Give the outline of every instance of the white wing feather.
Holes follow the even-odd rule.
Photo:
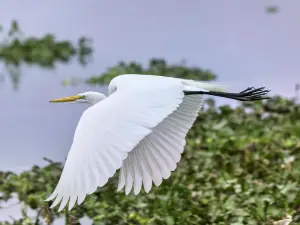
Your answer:
[[[61,202],[59,209],[60,212],[67,204],[70,199],[69,210],[72,209],[77,200],[78,205],[82,203],[87,194],[93,193],[97,188],[106,184],[109,178],[115,174],[116,170],[122,167],[121,174],[127,176],[119,178],[122,185],[126,180],[126,193],[130,192],[134,183],[136,192],[140,191],[142,182],[147,190],[151,190],[151,179],[157,185],[161,183],[163,177],[169,176],[168,170],[174,170],[174,165],[173,160],[177,162],[180,158],[179,154],[182,150],[183,141],[180,142],[180,148],[176,148],[174,153],[174,159],[168,161],[171,167],[165,167],[162,173],[161,168],[156,165],[157,155],[154,151],[162,151],[155,148],[147,153],[146,151],[149,147],[148,143],[142,142],[139,146],[140,151],[134,151],[131,157],[123,163],[129,153],[143,138],[151,133],[153,128],[157,126],[160,122],[178,108],[184,98],[182,82],[169,81],[167,85],[156,80],[150,84],[147,79],[145,82],[140,82],[136,85],[128,84],[118,87],[118,91],[103,101],[87,109],[83,114],[76,129],[73,142],[69,153],[60,179],[54,191],[46,201],[55,199],[51,207],[54,207]],[[186,132],[188,127],[182,127],[182,132]],[[175,137],[172,142],[176,143]],[[180,126],[185,125],[181,122]],[[178,132],[173,135],[179,135]]]
[[[162,183],[162,179],[170,178],[171,172],[175,170],[180,159],[186,142],[185,139],[186,135],[192,126],[198,115],[203,103],[201,96],[198,95],[194,96],[185,96],[183,101],[177,109],[154,128],[152,133],[148,134],[128,155],[124,162],[119,175],[118,191],[125,187],[125,193],[128,194],[133,188],[136,195],[140,192],[143,184],[145,192],[150,192],[152,185],[152,181],[157,187]]]

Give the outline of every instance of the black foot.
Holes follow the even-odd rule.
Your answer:
[[[235,94],[229,94],[237,100],[244,101],[250,101],[257,100],[270,99],[270,97],[265,96],[266,94],[270,92],[270,90],[265,90],[265,87],[257,88],[250,87],[244,90],[239,93]]]

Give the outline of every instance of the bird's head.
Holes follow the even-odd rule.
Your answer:
[[[50,102],[55,103],[67,102],[80,103],[88,103],[93,105],[105,99],[106,97],[104,94],[96,92],[85,92],[77,95],[66,97],[56,99],[52,100],[50,100]]]

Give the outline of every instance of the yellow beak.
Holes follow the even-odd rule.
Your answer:
[[[56,99],[52,100],[49,101],[55,103],[64,102],[72,102],[82,98],[80,95],[75,95],[77,96],[72,96],[61,98]]]

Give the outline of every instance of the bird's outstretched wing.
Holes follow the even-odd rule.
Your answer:
[[[145,137],[150,134],[155,127],[169,115],[177,109],[184,99],[183,86],[180,82],[172,82],[167,85],[160,83],[153,85],[147,84],[121,88],[105,100],[87,109],[83,114],[76,129],[73,142],[69,153],[60,179],[54,191],[46,201],[55,199],[51,207],[54,207],[61,202],[59,211],[63,209],[67,204],[70,199],[69,209],[72,209],[76,202],[81,205],[87,194],[93,193],[97,188],[106,184],[109,178],[115,174],[116,170],[122,167],[123,161],[139,142]]]
[[[152,132],[148,135],[129,153],[127,158],[125,159],[119,175],[118,191],[125,187],[125,193],[128,194],[133,188],[135,194],[138,194],[141,190],[143,184],[145,192],[150,192],[152,185],[152,181],[157,186],[161,185],[163,177],[165,179],[170,178],[171,172],[175,170],[180,159],[186,142],[185,138],[197,117],[203,103],[201,96],[196,95],[185,96],[180,106],[171,114],[155,127],[154,127]]]

